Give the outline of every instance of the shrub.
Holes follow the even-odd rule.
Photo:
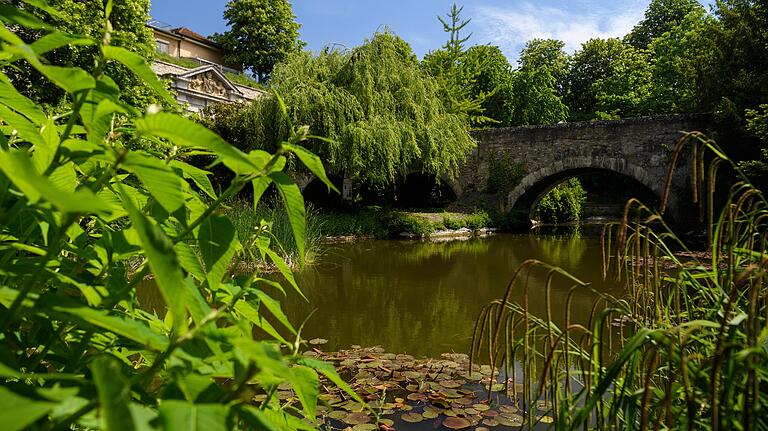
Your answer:
[[[241,237],[221,206],[249,183],[255,190],[254,208],[267,187],[275,186],[286,209],[299,256],[304,254],[306,231],[303,200],[298,188],[283,171],[286,154],[293,154],[329,185],[319,159],[298,145],[307,131],[299,128],[274,153],[239,151],[214,133],[182,116],[125,103],[115,82],[103,73],[107,64],[121,64],[169,105],[175,101],[140,56],[120,47],[101,44],[109,35],[95,39],[63,34],[28,14],[26,4],[21,8],[0,7],[3,43],[0,47],[0,113],[3,123],[0,145],[0,339],[0,406],[3,429],[187,429],[191,418],[208,429],[313,429],[320,372],[349,391],[351,397],[363,403],[341,380],[330,365],[298,355],[300,337],[272,296],[283,294],[283,286],[256,273],[234,276],[230,269],[253,253],[281,268],[284,284],[301,294],[291,272],[273,249],[268,225]],[[4,72],[20,64],[30,66],[69,95],[68,114],[54,118],[12,86]],[[94,47],[95,63],[101,65],[92,74],[79,67],[51,67],[43,55],[63,42]],[[235,174],[230,186],[220,194],[213,191],[208,172],[184,163],[181,158],[191,153],[210,155]],[[169,310],[163,318],[139,309],[135,287],[147,277],[152,277]],[[163,155],[127,148],[126,141],[165,142]],[[30,47],[8,28],[33,27],[44,37]],[[302,404],[287,406],[274,395],[278,387],[291,386]],[[267,399],[256,407],[253,392],[267,394]],[[254,339],[254,328],[262,328],[270,337]],[[44,2],[30,2],[56,15]],[[275,326],[265,322],[270,314]]]
[[[537,220],[547,223],[558,223],[571,222],[580,220],[582,212],[582,206],[586,199],[586,194],[580,182],[577,178],[572,178],[560,184],[547,193],[540,201],[535,211],[535,216]]]

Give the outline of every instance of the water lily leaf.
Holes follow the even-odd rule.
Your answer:
[[[474,404],[473,403],[472,408],[480,412],[488,411],[491,408],[486,404]]]
[[[485,427],[479,427],[475,428],[475,431],[489,431],[489,429]]]
[[[435,419],[435,418],[439,417],[439,414],[437,412],[430,410],[425,410],[422,414],[422,416],[426,419]]]
[[[412,423],[416,423],[420,422],[424,420],[424,418],[421,414],[417,413],[409,412],[410,413],[405,413],[401,415],[401,419],[406,422]]]
[[[490,427],[494,427],[499,426],[499,422],[497,420],[493,419],[485,419],[481,422],[485,425]]]
[[[446,388],[454,388],[452,389],[458,388],[462,386],[462,383],[458,381],[450,380],[444,380],[439,382],[440,385]]]
[[[463,429],[467,428],[471,426],[471,422],[465,418],[455,417],[449,417],[444,420],[442,424],[447,428],[456,430]]]
[[[394,421],[393,420],[384,418],[385,419],[379,419],[379,424],[382,424],[387,426],[390,427],[394,425]]]
[[[514,414],[509,416],[503,416],[501,415],[496,417],[496,420],[500,425],[514,427],[521,427],[524,422],[524,418],[519,415]]]
[[[329,417],[336,420],[343,421],[345,417],[349,414],[347,412],[340,410],[334,410],[328,414],[328,418]]]
[[[407,399],[411,401],[426,401],[427,398],[425,394],[419,393],[412,393],[408,394]]]
[[[367,423],[365,424],[359,424],[355,425],[352,429],[352,431],[373,431],[378,429],[377,425]]]
[[[314,345],[322,345],[328,343],[328,340],[320,338],[315,338],[311,340],[310,339],[309,344]]]
[[[537,417],[537,421],[542,422],[540,423],[550,424],[554,422],[554,419],[550,416],[539,416],[541,417]]]
[[[361,412],[353,412],[355,413],[350,413],[345,416],[343,420],[346,424],[351,425],[355,425],[367,423],[371,421],[371,417],[367,413]]]

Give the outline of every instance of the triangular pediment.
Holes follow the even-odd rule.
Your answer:
[[[237,87],[216,67],[212,65],[206,65],[187,71],[177,77],[190,81],[189,88],[193,90],[212,95],[222,96],[228,92],[241,93]]]

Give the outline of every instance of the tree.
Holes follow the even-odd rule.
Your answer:
[[[552,124],[567,120],[568,115],[568,108],[561,99],[562,85],[558,80],[558,76],[563,76],[567,57],[562,51],[563,43],[558,41],[537,39],[527,43],[521,54],[520,62],[521,66],[519,70],[515,72],[512,78],[512,111],[510,123],[514,125],[547,124]]]
[[[611,74],[597,80],[593,85],[593,90],[596,95],[596,117],[601,118],[621,118],[650,114],[653,82],[653,72],[646,52],[627,45],[625,49],[621,51],[613,63],[613,70]]]
[[[653,65],[652,112],[657,113],[703,112],[712,110],[718,101],[718,97],[712,97],[712,83],[710,83],[718,49],[715,37],[717,24],[712,16],[708,14],[702,9],[698,8],[687,15],[681,23],[653,40],[648,47],[654,61]]]
[[[639,22],[625,38],[625,41],[636,48],[642,49],[646,49],[654,39],[669,31],[674,27],[680,25],[688,14],[694,11],[703,11],[703,7],[699,4],[697,0],[652,0],[645,12],[644,19]]]
[[[579,51],[573,55],[568,72],[565,101],[570,110],[570,119],[575,120],[590,120],[595,118],[597,109],[597,95],[594,83],[615,73],[615,64],[626,48],[625,44],[620,40],[616,38],[603,39],[595,38],[584,43]]]
[[[491,89],[487,92],[479,91],[480,87],[475,84],[479,71],[485,67],[485,59],[477,55],[467,55],[464,45],[472,35],[462,37],[461,32],[472,20],[461,20],[461,13],[464,7],[459,7],[454,3],[446,19],[438,16],[439,20],[449,37],[442,49],[430,52],[424,57],[421,67],[437,80],[440,91],[440,95],[448,111],[461,117],[468,126],[481,126],[495,121],[485,115],[484,101],[496,90]]]
[[[275,65],[303,47],[304,43],[298,40],[300,25],[295,20],[290,3],[286,0],[229,0],[223,16],[230,28],[223,34],[213,34],[212,39],[222,45],[226,51],[225,62],[251,71],[262,84],[267,80]]]
[[[145,25],[149,18],[149,0],[127,0],[114,2],[110,18],[112,28],[109,44],[127,49],[150,61],[154,58],[155,44],[152,30]],[[48,4],[61,13],[52,16],[41,10],[19,2],[14,2],[17,7],[27,10],[46,22],[64,32],[86,36],[98,40],[102,40],[105,32],[105,14],[102,0],[49,0]],[[65,102],[66,93],[43,78],[41,74],[27,64],[19,64],[5,70],[11,81],[29,97],[41,104],[55,107]],[[154,92],[122,65],[108,64],[104,71],[120,86],[123,99],[132,104],[142,106],[159,101]],[[73,45],[61,47],[46,55],[46,59],[53,65],[63,66],[78,65],[89,71],[95,71],[98,48],[91,45]],[[19,27],[18,34],[25,42],[31,43],[42,37],[45,33],[39,30]]]
[[[325,160],[330,173],[374,185],[390,185],[399,177],[418,170],[439,179],[453,177],[475,145],[461,116],[448,112],[440,98],[437,83],[419,67],[418,61],[411,49],[402,39],[385,31],[351,51],[326,50],[315,56],[305,52],[293,53],[286,61],[275,68],[270,81],[271,88],[291,107],[287,114],[294,124],[309,124],[311,133],[330,138],[330,142],[314,140],[307,145]],[[256,102],[248,108],[219,107],[209,119],[217,132],[235,140],[234,144],[246,150],[261,148],[269,149],[288,136],[289,131],[277,100],[273,97]],[[222,110],[229,111],[229,115],[220,115]]]

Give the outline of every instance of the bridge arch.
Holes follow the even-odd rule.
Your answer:
[[[553,164],[529,173],[523,177],[521,181],[507,196],[505,206],[507,210],[515,210],[526,211],[531,219],[540,200],[552,189],[567,179],[594,172],[608,172],[629,178],[633,180],[658,198],[662,197],[663,178],[655,178],[642,167],[629,163],[626,159],[608,158],[574,157],[557,161]]]

